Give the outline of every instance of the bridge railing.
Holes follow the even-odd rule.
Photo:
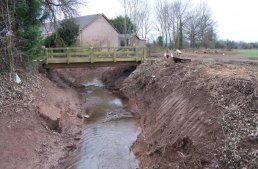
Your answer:
[[[77,47],[74,47],[70,48],[45,48],[45,52],[44,53],[45,57],[44,62],[45,64],[54,63],[68,63],[66,64],[75,63],[82,63],[89,62],[87,63],[102,62],[140,62],[145,60],[147,56],[147,51],[146,47],[111,47],[103,47],[87,48]]]

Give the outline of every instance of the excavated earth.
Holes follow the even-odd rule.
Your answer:
[[[117,68],[103,74],[103,80],[113,90],[127,98],[131,110],[140,115],[140,123],[143,130],[134,144],[133,150],[140,162],[140,168],[161,169],[175,169],[180,168],[184,169],[205,168],[226,168],[235,169],[244,168],[253,169],[258,168],[258,69],[257,65],[240,64],[229,64],[214,62],[206,62],[194,61],[190,63],[175,63],[171,60],[154,61],[156,60],[141,64],[134,72],[131,68]],[[129,76],[125,76],[129,71],[133,71]]]
[[[209,62],[194,61],[190,63],[175,63],[171,60],[152,60],[135,67],[127,67],[92,69],[77,69],[57,70],[50,73],[48,78],[39,74],[32,74],[22,70],[18,72],[23,81],[21,85],[9,82],[7,74],[1,74],[0,89],[0,168],[7,169],[25,168],[30,169],[39,169],[60,168],[71,152],[75,149],[81,133],[82,119],[78,118],[78,114],[86,111],[81,102],[79,94],[70,86],[78,87],[87,75],[95,71],[103,72],[102,79],[111,90],[122,97],[127,101],[127,107],[138,117],[142,131],[133,145],[133,150],[139,161],[140,168],[155,169],[175,169],[180,168],[184,169],[207,168],[254,169],[258,168],[258,66],[254,64],[240,64],[220,63],[215,61]]]
[[[59,83],[54,83],[51,81],[44,75],[37,73],[31,73],[23,69],[17,70],[17,71],[22,81],[21,85],[9,80],[8,74],[4,73],[0,75],[1,79],[0,84],[0,169],[54,169],[64,162],[66,158],[72,150],[76,148],[76,138],[80,136],[82,121],[76,117],[77,114],[83,111],[83,108],[77,92],[64,83],[60,78],[52,77]]]

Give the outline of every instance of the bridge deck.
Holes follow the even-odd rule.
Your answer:
[[[90,66],[94,64],[96,66],[110,66],[115,63],[115,65],[135,65],[140,63],[145,60],[147,55],[147,51],[145,47],[122,47],[118,48],[45,48],[44,58],[42,61],[43,66],[47,68],[54,67],[81,67]]]
[[[110,62],[98,62],[92,63],[88,62],[82,63],[74,63],[70,64],[64,63],[59,63],[45,64],[41,65],[44,66],[42,67],[47,69],[56,68],[78,68],[95,67],[106,67],[123,66],[136,66],[142,62],[130,62],[126,61],[128,62],[118,62],[114,63]]]

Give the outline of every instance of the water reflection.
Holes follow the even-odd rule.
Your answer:
[[[75,156],[71,158],[71,165],[67,168],[74,169],[134,169],[138,167],[137,161],[134,155],[131,151],[131,145],[135,140],[140,131],[140,129],[135,120],[132,116],[131,113],[124,110],[122,100],[115,96],[103,87],[104,85],[98,79],[94,78],[84,83],[85,88],[83,91],[83,95],[85,103],[85,107],[87,107],[87,114],[91,117],[85,120],[85,129],[82,136],[81,142],[78,148],[78,152]]]

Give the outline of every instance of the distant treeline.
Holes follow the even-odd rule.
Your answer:
[[[189,41],[185,40],[183,43],[183,47],[184,49],[189,48],[208,48],[225,49],[258,49],[258,42],[251,42],[249,43],[241,41],[223,40],[214,40],[212,45],[207,46],[203,45],[192,47]],[[165,45],[164,38],[161,36],[160,35],[157,39],[152,42],[151,41],[148,45],[150,46],[165,47],[166,47]],[[169,43],[167,48],[174,49],[176,48],[173,43]]]
[[[218,40],[220,41],[216,41],[215,46],[215,48],[220,48],[235,49],[251,49],[258,48],[258,42],[253,42],[249,43],[240,41],[236,41],[224,40]]]

